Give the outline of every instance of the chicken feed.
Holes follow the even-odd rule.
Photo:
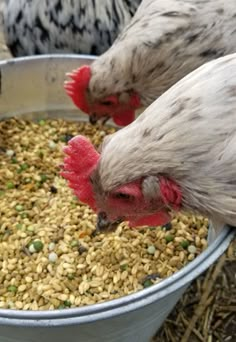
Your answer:
[[[46,310],[63,309],[93,304],[118,298],[150,286],[173,274],[201,253],[207,246],[208,221],[204,217],[179,214],[173,218],[172,222],[162,227],[131,229],[123,222],[114,233],[94,235],[96,216],[91,209],[78,202],[64,180],[59,175],[59,166],[63,159],[62,147],[75,135],[82,134],[88,137],[98,147],[105,135],[115,132],[113,128],[95,126],[85,123],[76,123],[58,120],[32,122],[15,119],[0,122],[0,272],[0,308],[27,310]]]

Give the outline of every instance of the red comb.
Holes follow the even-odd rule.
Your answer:
[[[78,69],[73,71],[72,73],[66,74],[73,80],[64,83],[64,87],[66,91],[67,94],[69,95],[76,106],[86,113],[89,113],[89,108],[86,97],[86,90],[87,90],[91,75],[91,70],[90,66],[85,65]]]
[[[96,205],[93,192],[92,186],[90,181],[90,177],[91,173],[96,166],[99,160],[100,156],[92,144],[89,140],[82,136],[77,136],[69,141],[68,146],[64,148],[64,152],[65,152],[67,156],[64,160],[64,170],[60,173],[63,177],[69,181],[69,186],[73,189],[76,196],[78,197],[80,201],[85,203],[90,206],[94,210],[96,210]]]

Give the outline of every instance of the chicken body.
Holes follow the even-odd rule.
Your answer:
[[[130,21],[141,1],[142,0],[95,0],[91,1],[85,0],[25,0],[7,0],[4,17],[4,22],[6,41],[10,50],[15,57],[38,54],[55,53],[77,53],[99,55],[108,49],[121,31]]]
[[[181,195],[180,210],[195,212],[207,216],[219,225],[225,223],[236,226],[236,53],[207,63],[184,78],[165,93],[144,111],[144,113],[131,124],[107,138],[103,145],[100,161],[91,178],[98,208],[110,217],[142,216],[144,214],[166,210],[173,207],[171,201],[163,201],[164,195],[161,186],[161,179],[169,180],[178,185]],[[142,213],[143,203],[136,201],[135,195],[131,190],[129,195],[129,186],[135,183],[139,185],[146,207],[146,211]],[[122,187],[125,191],[122,197]]]
[[[236,52],[236,32],[235,28],[236,16],[235,0],[143,0],[133,18],[114,42],[110,49],[97,59],[91,66],[91,77],[88,87],[88,97],[91,103],[102,103],[103,99],[111,95],[117,95],[123,103],[129,101],[129,94],[134,91],[140,97],[142,106],[148,106],[170,87],[187,74],[208,61],[232,53]]]

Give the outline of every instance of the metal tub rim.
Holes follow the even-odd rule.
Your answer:
[[[130,312],[144,306],[156,301],[174,292],[187,285],[194,279],[207,269],[224,252],[235,235],[235,231],[226,225],[217,238],[212,242],[208,248],[204,251],[194,260],[177,272],[159,283],[135,293],[112,300],[98,304],[91,305],[63,310],[43,311],[30,311],[6,309],[0,309],[0,324],[12,326],[32,326],[36,327],[45,326],[62,326],[86,323],[91,323],[91,322],[121,315],[126,312]],[[78,60],[85,59],[92,61],[96,58],[95,56],[83,55],[58,54],[56,55],[48,55],[16,58],[0,62],[0,70],[6,65],[19,66],[28,62],[40,63],[42,61],[51,61],[68,59]]]

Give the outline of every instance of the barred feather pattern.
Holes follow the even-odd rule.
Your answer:
[[[110,47],[115,39],[122,30],[129,22],[140,4],[141,0],[7,0],[4,12],[4,26],[6,41],[10,50],[15,57],[29,55],[53,53],[70,53],[100,55]]]

